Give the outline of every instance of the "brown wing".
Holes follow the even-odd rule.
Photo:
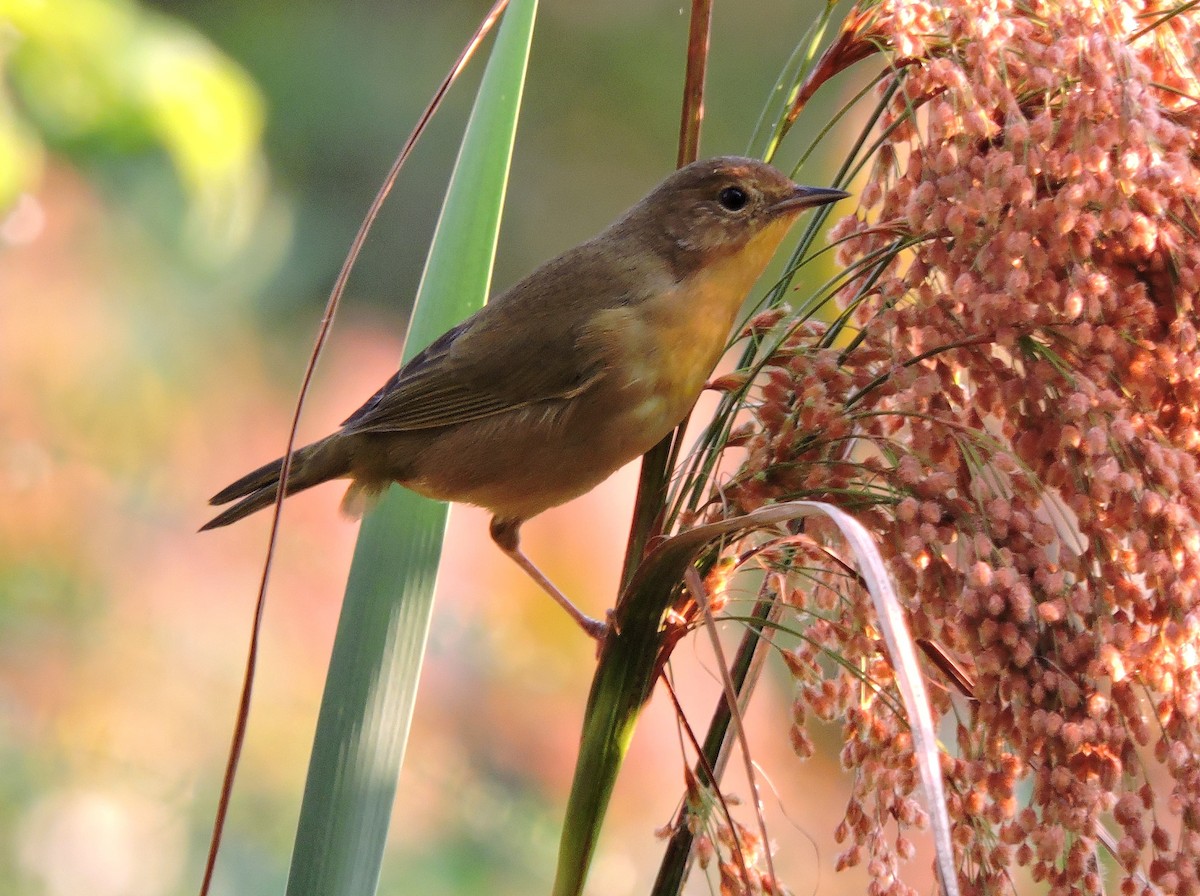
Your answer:
[[[561,257],[543,267],[463,323],[441,336],[397,372],[374,396],[343,423],[346,432],[397,432],[450,426],[542,403],[566,400],[590,388],[604,376],[604,362],[597,349],[581,347],[578,335],[593,313],[587,302],[574,298],[563,279],[577,280],[578,268]]]

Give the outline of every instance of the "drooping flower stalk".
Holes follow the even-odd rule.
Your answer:
[[[1060,892],[1100,893],[1104,880],[1097,852],[1102,824],[1113,832],[1121,891],[1200,894],[1200,347],[1197,340],[1200,251],[1200,13],[1194,4],[890,0],[852,10],[836,51],[861,60],[870,46],[890,67],[878,91],[891,91],[858,209],[833,229],[851,278],[838,295],[844,312],[834,326],[784,319],[747,427],[733,440],[747,449],[746,461],[706,511],[711,515],[747,512],[768,502],[807,497],[846,506],[875,532],[906,598],[913,631],[965,665],[974,681],[970,700],[939,696],[934,711],[956,719],[944,764],[964,893],[1016,892],[1022,872]],[[843,762],[854,774],[854,793],[837,836],[847,844],[838,864],[868,863],[875,893],[906,893],[899,862],[915,852],[906,829],[922,822],[906,729],[887,697],[892,681],[864,591],[830,553],[839,542],[832,531],[812,522],[805,532],[758,553],[806,622],[805,639],[788,660],[799,684],[793,740],[802,756],[811,751],[806,719],[844,720]]]

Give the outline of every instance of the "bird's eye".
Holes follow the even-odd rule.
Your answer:
[[[749,198],[747,194],[742,188],[731,186],[722,189],[718,194],[717,199],[719,203],[724,209],[734,212],[738,211],[745,207]]]

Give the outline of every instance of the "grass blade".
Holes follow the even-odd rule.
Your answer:
[[[447,512],[445,506],[401,489],[392,489],[363,523],[352,564],[315,737],[287,889],[289,896],[371,894],[376,888],[399,769],[402,762],[432,608],[432,597]],[[513,0],[506,12],[470,118],[422,279],[405,348],[405,359],[484,302],[488,289],[536,9],[536,0]]]
[[[873,599],[904,702],[934,835],[938,870],[946,896],[958,896],[948,818],[931,712],[903,613],[880,555],[866,530],[854,518],[828,503],[793,500],[682,532],[659,543],[638,568],[617,607],[614,621],[619,633],[605,644],[586,711],[581,748],[568,806],[554,896],[572,896],[582,891],[583,878],[615,780],[638,717],[671,648],[681,635],[662,620],[687,571],[699,556],[722,539],[820,514],[827,516],[838,526],[855,555],[863,579]]]
[[[870,534],[856,519],[832,505],[821,502],[793,502],[817,508],[836,524],[855,555],[862,577],[870,592],[908,718],[914,751],[923,787],[936,853],[935,863],[944,896],[958,896],[959,891],[937,741],[930,705],[903,610],[883,560]]]

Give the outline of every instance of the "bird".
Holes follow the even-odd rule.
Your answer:
[[[342,509],[356,516],[394,482],[432,499],[476,505],[491,512],[490,535],[495,542],[593,638],[603,639],[609,624],[583,614],[520,550],[521,524],[546,510],[578,497],[654,446],[687,416],[724,352],[737,312],[801,211],[847,197],[843,190],[799,185],[771,165],[749,158],[725,156],[695,162],[678,169],[598,235],[545,263],[415,355],[331,435],[294,451],[287,482],[288,495],[336,478],[351,480]],[[224,526],[275,503],[283,461],[281,457],[245,475],[212,497],[213,506],[236,502],[205,524],[202,531]]]

